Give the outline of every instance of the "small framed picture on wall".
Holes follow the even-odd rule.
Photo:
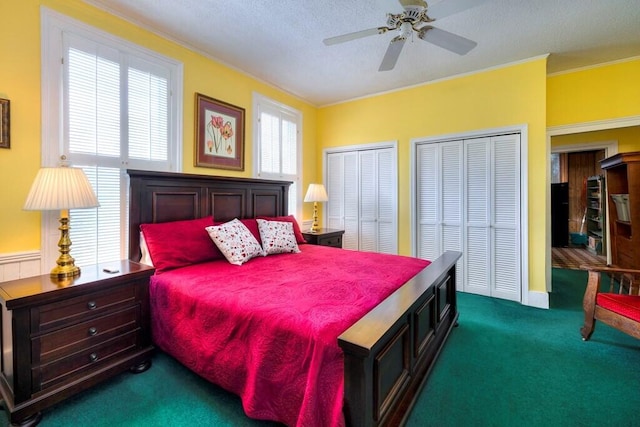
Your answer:
[[[0,148],[10,148],[10,101],[7,99],[0,99]]]
[[[244,133],[245,109],[196,93],[195,100],[196,123],[195,128],[195,166],[244,171]]]

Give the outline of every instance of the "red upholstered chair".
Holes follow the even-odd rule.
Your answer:
[[[583,307],[585,319],[584,326],[580,329],[584,341],[588,340],[593,332],[596,319],[636,338],[640,339],[640,297],[639,293],[640,279],[640,270],[626,269],[611,267],[603,267],[581,266],[581,269],[588,270],[589,274],[588,282],[583,301]],[[601,280],[608,277],[610,281],[609,289],[603,292]]]

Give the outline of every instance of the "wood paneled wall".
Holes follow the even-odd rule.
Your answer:
[[[600,164],[600,160],[604,159],[605,153],[604,149],[603,150],[591,151],[568,153],[568,160],[567,164],[568,168],[567,175],[569,186],[569,232],[572,233],[581,231],[582,222],[586,207],[586,179],[591,176],[603,174]],[[586,232],[586,223],[583,232]]]

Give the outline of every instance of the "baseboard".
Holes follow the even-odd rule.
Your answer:
[[[39,275],[41,274],[41,255],[39,251],[29,251],[27,252],[0,254],[0,282],[4,282],[17,279]]]
[[[528,300],[526,305],[538,308],[549,309],[549,295],[547,292],[533,291],[528,291]]]

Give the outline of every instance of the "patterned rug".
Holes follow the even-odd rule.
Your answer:
[[[554,247],[552,250],[552,267],[570,269],[579,269],[581,265],[585,265],[606,266],[606,257],[592,254],[589,250],[581,248],[558,248]]]

